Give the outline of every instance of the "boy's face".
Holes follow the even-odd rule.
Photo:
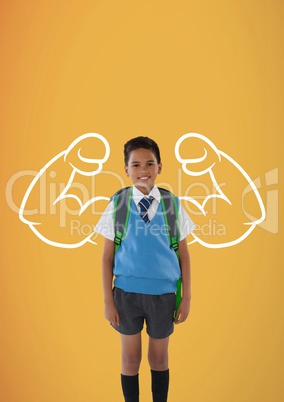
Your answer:
[[[129,160],[127,166],[125,166],[125,171],[127,175],[131,178],[132,182],[142,193],[146,195],[150,192],[154,185],[157,175],[161,173],[162,163],[158,164],[155,154],[149,149],[139,148],[139,149],[131,151]]]

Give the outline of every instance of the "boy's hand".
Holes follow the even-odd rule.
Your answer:
[[[114,303],[107,303],[109,304],[105,304],[105,317],[110,323],[112,325],[115,327],[119,326],[119,315]]]
[[[189,314],[190,306],[190,299],[182,299],[177,312],[174,323],[177,324],[184,322],[187,318]]]

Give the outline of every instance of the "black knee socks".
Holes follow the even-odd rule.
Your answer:
[[[153,402],[167,402],[167,398],[169,385],[169,368],[168,370],[162,371],[157,371],[151,370],[152,380],[152,388]]]
[[[169,385],[169,370],[159,371],[151,370],[152,384],[152,388],[153,402],[167,402],[167,398]],[[124,397],[126,402],[139,402],[139,383],[138,374],[133,376],[128,376],[121,374],[121,383]]]
[[[125,398],[125,402],[139,402],[139,385],[138,374],[133,376],[128,376],[121,374],[121,382],[124,398]]]

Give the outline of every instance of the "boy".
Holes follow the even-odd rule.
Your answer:
[[[173,333],[174,325],[185,321],[189,313],[190,305],[190,260],[185,237],[194,229],[194,225],[176,198],[179,208],[178,216],[180,233],[180,238],[178,251],[179,257],[179,262],[174,250],[170,247],[161,206],[161,194],[155,183],[157,175],[161,173],[162,167],[159,148],[156,142],[147,137],[138,137],[128,141],[124,146],[125,171],[133,183],[133,190],[126,236],[116,253],[114,242],[115,235],[113,215],[114,207],[113,200],[109,204],[94,230],[105,237],[103,256],[102,261],[105,316],[112,326],[120,333],[122,349],[122,365],[121,382],[123,394],[126,402],[139,402],[139,388],[138,375],[141,359],[141,332],[145,319],[149,336],[148,359],[151,371],[153,402],[167,402],[169,380],[168,355],[169,336]],[[174,320],[176,282],[182,276],[183,296]],[[147,200],[143,202],[143,196],[148,196]],[[115,275],[114,286],[112,281]]]

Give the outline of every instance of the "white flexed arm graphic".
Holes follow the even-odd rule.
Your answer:
[[[20,207],[19,214],[21,221],[28,225],[35,234],[43,241],[53,246],[67,248],[73,248],[80,247],[88,241],[95,244],[91,239],[93,233],[88,234],[84,239],[71,244],[67,243],[57,242],[49,238],[41,233],[41,222],[29,220],[25,216],[25,208],[28,200],[32,192],[44,174],[59,162],[63,162],[64,164],[69,166],[70,175],[67,183],[64,187],[59,196],[52,203],[54,206],[64,200],[73,199],[79,204],[79,208],[78,217],[80,217],[89,206],[95,202],[103,200],[109,201],[109,198],[104,196],[95,196],[84,203],[76,194],[68,193],[68,191],[73,184],[75,175],[92,176],[99,174],[103,168],[103,164],[108,159],[110,152],[109,142],[101,135],[97,133],[88,133],[78,137],[77,139],[73,141],[67,149],[59,153],[46,164],[38,173],[34,178],[27,190],[24,196]],[[87,141],[91,141],[97,139],[102,141],[105,147],[105,156],[101,159],[84,157],[82,154]],[[94,152],[96,152],[96,148],[94,146]],[[96,169],[94,167],[98,165]]]
[[[205,218],[207,214],[206,208],[210,200],[221,200],[231,206],[233,216],[236,206],[236,202],[232,203],[232,201],[222,190],[216,179],[214,172],[224,161],[229,162],[242,176],[246,180],[246,184],[251,187],[251,191],[255,196],[261,212],[261,216],[257,220],[246,222],[241,222],[244,226],[243,233],[232,240],[224,239],[225,241],[215,242],[210,242],[206,240],[206,236],[202,236],[192,233],[194,240],[189,243],[197,242],[206,247],[211,248],[220,248],[232,246],[239,243],[247,237],[259,223],[263,222],[266,215],[263,203],[257,188],[252,180],[242,167],[232,158],[224,152],[218,149],[213,142],[203,135],[196,133],[187,133],[180,137],[175,146],[175,154],[178,161],[182,164],[182,168],[185,174],[189,176],[201,178],[208,174],[215,192],[206,196],[201,203],[194,196],[184,196],[178,197],[182,200],[193,204]],[[184,141],[196,141],[204,154],[193,158],[182,158],[180,154],[180,147]],[[226,222],[226,225],[236,226],[239,224],[232,215],[231,222]],[[242,205],[243,200],[241,193],[238,208]]]

